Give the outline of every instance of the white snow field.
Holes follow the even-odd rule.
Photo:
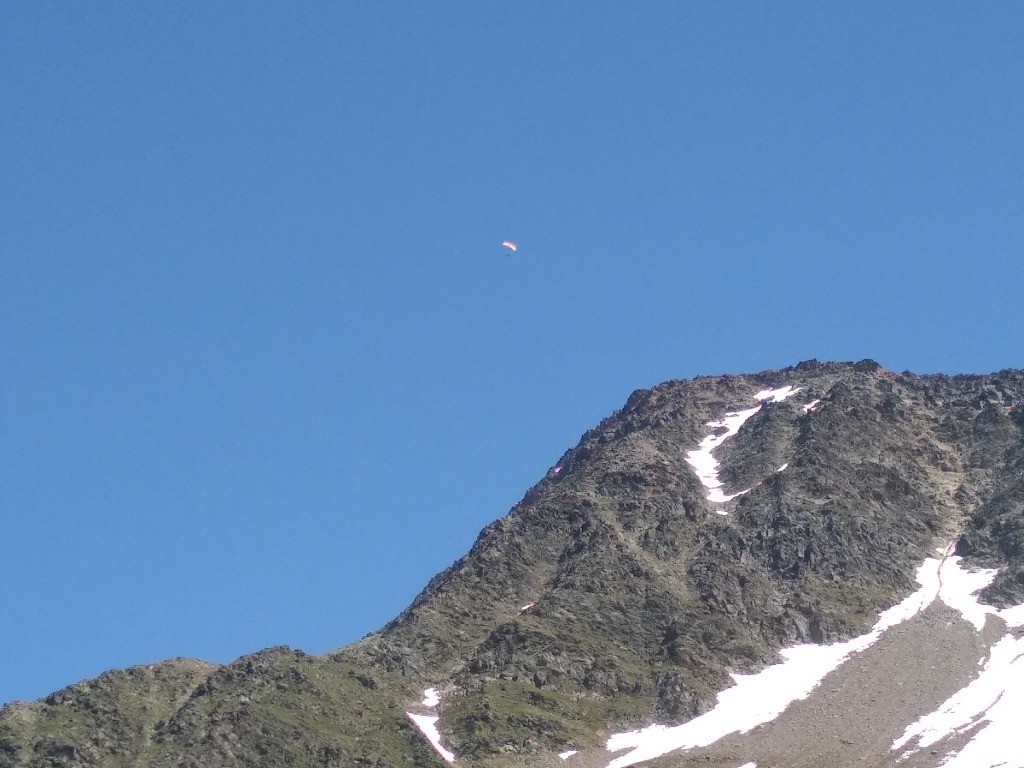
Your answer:
[[[733,494],[725,494],[722,488],[722,483],[718,476],[719,463],[714,457],[712,452],[731,437],[738,433],[743,424],[761,409],[765,401],[781,402],[802,389],[788,385],[777,389],[768,389],[757,392],[753,398],[763,403],[748,409],[726,413],[722,420],[707,422],[713,431],[701,441],[697,449],[688,452],[686,460],[693,468],[698,477],[708,492],[708,498],[712,503],[723,504],[753,489],[748,488]],[[714,510],[719,514],[724,515],[728,513],[723,510]],[[722,429],[726,429],[723,433],[715,434]]]
[[[421,703],[424,707],[433,708],[439,704],[440,700],[439,694],[435,688],[429,688],[424,691],[424,697]]]
[[[900,760],[953,736],[972,731],[974,735],[961,750],[948,752],[941,764],[945,768],[1024,768],[1024,750],[1020,731],[1024,702],[1024,639],[1008,631],[991,648],[977,677],[936,709],[909,726],[901,737],[893,742],[892,751],[901,750],[909,744],[914,745],[900,753]],[[976,602],[975,593],[989,584],[996,574],[995,570],[968,572],[959,567],[960,557],[950,557],[947,561],[955,567],[944,569],[940,595],[945,602],[959,611],[980,632],[989,614],[1003,620],[1007,629],[1024,626],[1024,605],[1001,610]]]
[[[831,672],[850,656],[871,646],[884,631],[908,619],[933,601],[938,594],[940,585],[939,572],[942,561],[931,557],[918,569],[917,579],[922,588],[897,605],[883,612],[870,632],[845,642],[828,645],[806,644],[779,651],[784,661],[753,675],[732,675],[736,685],[721,692],[717,698],[718,703],[712,710],[682,725],[671,727],[655,725],[640,730],[611,735],[606,744],[608,751],[617,752],[628,748],[632,751],[611,761],[606,768],[622,768],[675,751],[707,746],[732,733],[744,733],[777,717],[794,701],[804,698]]]
[[[429,715],[419,715],[407,712],[407,715],[428,740],[436,751],[446,762],[453,763],[455,759],[454,754],[441,745],[441,737],[436,725],[440,717]]]
[[[630,752],[611,761],[606,768],[622,768],[672,752],[707,746],[732,733],[744,733],[778,716],[794,701],[804,698],[832,671],[851,656],[873,645],[886,630],[912,617],[938,598],[980,631],[988,614],[999,617],[1009,626],[1024,626],[1024,609],[1019,606],[1001,611],[978,603],[973,595],[993,580],[996,571],[968,572],[960,567],[960,557],[947,556],[940,559],[930,557],[916,572],[919,590],[894,607],[883,612],[870,632],[845,642],[826,646],[804,645],[780,651],[784,661],[753,675],[733,675],[736,685],[720,693],[715,709],[682,725],[673,727],[655,725],[641,730],[612,735],[605,746],[611,753],[631,748]],[[978,678],[943,704],[938,710],[915,723],[892,745],[895,751],[917,738],[916,747],[903,753],[903,758],[948,736],[987,723],[957,755],[948,756],[943,768],[1024,768],[1024,751],[1020,746],[1020,713],[1024,712],[1024,639],[1008,634],[996,644]]]
[[[456,760],[454,754],[443,746],[441,742],[441,737],[436,725],[439,719],[438,715],[422,715],[406,711],[406,714],[432,745],[435,750],[446,762],[452,763]],[[440,696],[436,688],[428,688],[423,693],[424,697],[421,703],[422,706],[433,709],[437,707],[440,702]]]
[[[760,410],[761,405],[741,411],[726,413],[722,420],[709,422],[707,426],[711,427],[714,431],[703,439],[697,449],[688,452],[686,460],[693,468],[701,482],[708,492],[708,499],[714,503],[724,503],[749,491],[748,489],[729,495],[724,494],[721,481],[718,476],[719,462],[714,458],[712,451],[738,432],[742,425],[751,417]],[[722,428],[726,429],[725,433],[715,434]],[[723,510],[719,514],[727,514]]]
[[[755,399],[762,402],[767,401],[781,402],[793,395],[802,389],[802,387],[795,387],[791,385],[775,389],[770,388],[760,391],[754,395]]]

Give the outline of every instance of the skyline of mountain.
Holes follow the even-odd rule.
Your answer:
[[[895,374],[873,362],[823,363],[811,360],[783,370],[672,381],[633,394],[621,409],[587,432],[505,516],[486,526],[469,552],[435,577],[405,611],[362,641],[321,656],[274,647],[221,666],[181,659],[112,672],[58,691],[40,702],[7,705],[0,715],[0,766],[213,766],[275,764],[349,766],[433,765],[450,759],[467,766],[555,765],[618,768],[654,758],[659,766],[689,766],[711,759],[724,766],[885,765],[899,757],[908,768],[933,768],[943,758],[976,768],[1014,756],[1006,718],[1020,692],[1024,553],[1024,370],[967,376]]]

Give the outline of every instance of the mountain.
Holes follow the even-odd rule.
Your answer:
[[[584,435],[508,514],[484,528],[469,553],[431,580],[410,606],[381,630],[332,653],[317,657],[279,646],[219,666],[183,659],[106,673],[29,703],[10,703],[0,711],[0,768],[31,766],[358,766],[365,768],[444,765],[448,756],[463,766],[539,766],[714,765],[726,768],[906,765],[912,768],[1024,765],[1005,717],[1024,693],[1024,516],[1024,371],[955,376],[893,373],[868,360],[854,364],[808,361],[785,370],[674,381],[631,394],[624,407]]]

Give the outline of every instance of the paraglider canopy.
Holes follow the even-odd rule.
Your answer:
[[[503,246],[514,252],[517,251],[517,246],[514,242],[506,240],[502,242],[502,246]]]

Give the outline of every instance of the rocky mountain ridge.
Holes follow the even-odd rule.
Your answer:
[[[485,528],[468,554],[434,578],[408,608],[380,631],[328,655],[310,656],[284,648],[269,649],[221,667],[182,660],[105,674],[32,703],[7,705],[0,713],[0,766],[367,766],[440,765],[443,760],[406,712],[437,716],[440,738],[462,766],[608,765],[604,742],[611,734],[658,723],[674,726],[711,710],[733,673],[754,673],[777,661],[779,649],[802,643],[834,643],[869,631],[881,611],[915,592],[918,566],[951,540],[964,565],[999,569],[981,599],[998,608],[1024,604],[1024,371],[955,377],[889,373],[870,360],[854,364],[809,361],[786,370],[670,382],[632,394],[624,407],[585,435],[509,513]],[[746,493],[715,503],[689,459],[707,437],[724,434],[723,416],[751,410],[739,430],[712,452],[727,494]],[[958,658],[984,652],[985,643],[950,617],[950,633],[963,635]],[[774,753],[799,766],[799,746],[782,746]],[[421,701],[425,688],[437,689],[441,703],[425,708]],[[702,755],[666,754],[664,766],[713,755]],[[891,764],[875,744],[872,764]],[[930,623],[946,609],[934,606],[923,614]],[[785,388],[796,391],[785,397],[757,395]],[[721,765],[743,765],[726,754]]]

